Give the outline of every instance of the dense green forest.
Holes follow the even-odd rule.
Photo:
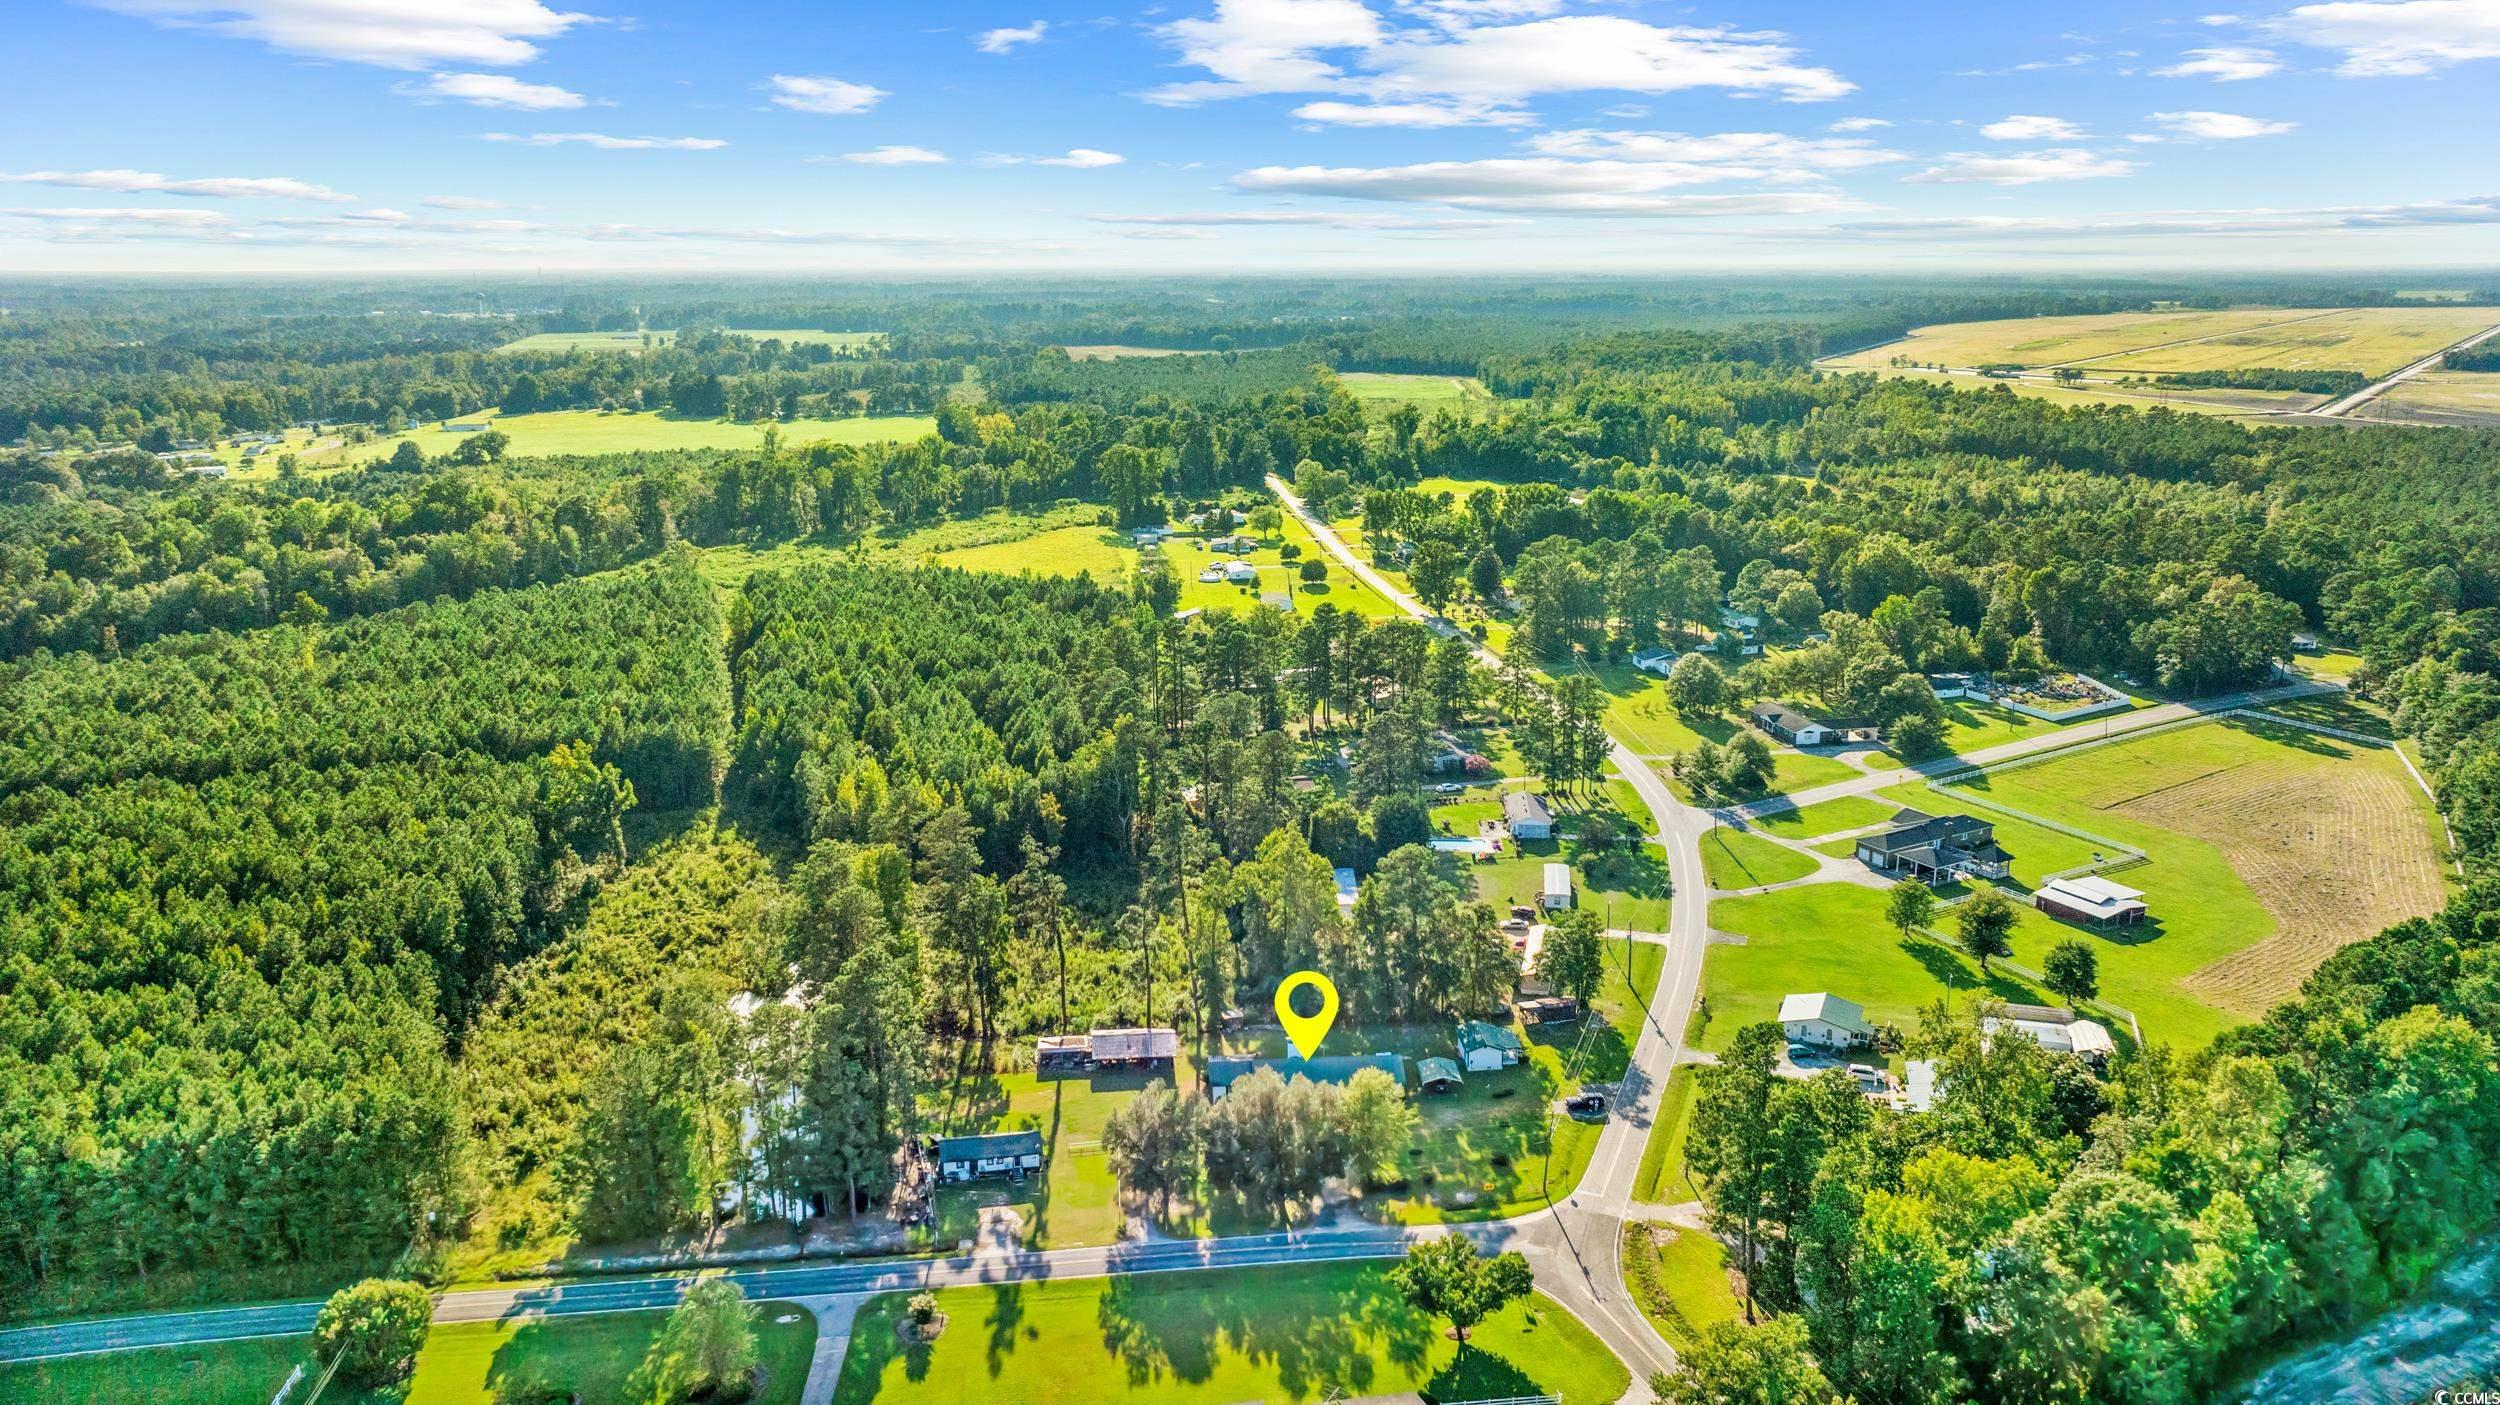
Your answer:
[[[1792,696],[1883,721],[1905,753],[1941,739],[1929,671],[2085,668],[2189,696],[2262,682],[2305,630],[2360,651],[2354,684],[2418,744],[2475,883],[2443,915],[2344,949],[2290,1005],[2189,1058],[2153,1046],[2095,1079],[1940,1014],[1920,1033],[1958,1091],[1928,1120],[1874,1115],[1854,1092],[1770,1078],[1763,1035],[1742,1038],[1697,1105],[1692,1160],[1721,1222],[1762,1249],[1753,1307],[1799,1315],[1817,1367],[1855,1400],[2195,1399],[2269,1347],[2396,1299],[2494,1218],[2500,928],[2500,433],[2270,427],[1817,370],[1815,357],[1946,318],[2272,301],[2351,307],[2389,296],[2342,280],[2265,285],[1275,284],[1243,279],[1154,293],[1103,287],[507,289],[509,317],[448,316],[443,289],[12,290],[1,351],[0,543],[0,1296],[25,1310],[183,1299],[187,1278],[435,1268],[464,1239],[637,1238],[879,1197],[943,1048],[1099,1020],[1175,1022],[1196,1036],[1313,960],[1338,970],[1350,1018],[1440,1022],[1493,1004],[1512,959],[1418,801],[1436,730],[1497,727],[1528,769],[1573,792],[1602,779],[1604,700],[1581,670],[1751,614],[1799,646],[1759,660],[1727,647],[1675,673],[1679,697]],[[844,551],[961,517],[1083,500],[1134,526],[1258,502],[1270,474],[1365,533],[1434,608],[1511,628],[1506,672],[1415,621],[1317,609],[1178,614],[1170,576],[1015,578],[875,565]],[[174,472],[149,446],[304,420],[358,423],[610,403],[751,420],[910,409],[936,418],[922,441],[359,468],[220,482]],[[1340,371],[1477,375],[1498,398],[1460,411],[1357,398]],[[675,345],[545,354],[497,350],[529,331],[678,329]],[[1681,770],[1697,795],[1754,794],[1766,766],[1737,747]],[[706,577],[706,548],[806,548],[749,575]],[[737,330],[876,330],[881,348],[833,350]],[[1059,347],[1115,342],[1209,355],[1074,362]],[[1351,913],[1337,910],[1334,867],[1363,875]]]

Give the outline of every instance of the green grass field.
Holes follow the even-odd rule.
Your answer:
[[[2000,364],[2042,367],[2115,355],[2162,343],[2241,332],[2315,314],[2315,310],[2259,309],[2212,311],[2173,311],[2020,318],[1939,324],[1914,329],[1907,338],[1836,357],[1828,364],[1851,369],[1883,369],[1903,355],[1916,362],[1961,367]]]
[[[1181,585],[1178,607],[1246,611],[1262,608],[1261,594],[1289,591],[1294,610],[1305,615],[1322,603],[1374,620],[1403,616],[1395,603],[1363,583],[1318,545],[1298,517],[1286,512],[1281,529],[1255,551],[1239,557],[1208,552],[1199,536],[1177,536],[1162,543],[1160,554]],[[1259,578],[1255,586],[1200,582],[1197,578],[1203,568],[1239,560],[1258,568]],[[1297,574],[1300,560],[1322,560],[1328,572],[1325,581],[1306,585]],[[1284,562],[1279,548],[1288,541],[1299,547],[1299,559],[1290,566]]]
[[[861,1312],[834,1399],[842,1405],[980,1402],[990,1405],[1224,1405],[1240,1401],[1299,1402],[1410,1390],[1451,1401],[1553,1393],[1569,1405],[1595,1405],[1616,1399],[1630,1384],[1629,1373],[1583,1325],[1542,1295],[1514,1304],[1481,1323],[1463,1348],[1403,1303],[1380,1264],[1161,1274],[944,1290],[937,1297],[949,1325],[935,1344],[905,1346],[894,1329],[906,1302],[901,1294],[874,1299]]]
[[[1764,832],[1791,839],[1806,839],[1860,828],[1886,821],[1898,807],[1864,796],[1846,796],[1752,820],[1753,827]]]
[[[1478,379],[1467,377],[1348,372],[1337,377],[1349,394],[1368,404],[1413,404],[1427,411],[1442,408],[1476,410],[1489,407],[1494,398]]]
[[[1915,329],[1908,338],[1835,358],[1828,364],[1853,369],[1888,370],[1895,358],[1954,367],[2017,365],[2032,369],[2076,363],[2092,373],[2162,373],[2241,368],[2346,369],[2382,376],[2500,320],[2500,310],[2428,304],[2395,308],[2178,311],[2006,319],[1937,325]]]
[[[2092,360],[2086,369],[2093,371],[2159,373],[2258,368],[2349,370],[2375,377],[2386,375],[2500,321],[2500,309],[2439,305],[2396,308],[2355,309],[2248,329],[2187,345],[2146,348]]]
[[[1590,668],[1609,699],[1604,724],[1607,731],[1646,757],[1665,757],[1695,749],[1704,739],[1725,746],[1745,725],[1732,714],[1688,719],[1669,704],[1664,679],[1623,665]],[[1810,755],[1774,744],[1774,791],[1781,792],[1808,788],[1860,774],[1853,767],[1835,757]],[[1690,791],[1661,765],[1660,776],[1681,799],[1691,801]]]
[[[1036,1130],[1043,1134],[1047,1167],[1041,1180],[1020,1185],[997,1182],[940,1190],[936,1246],[944,1250],[973,1235],[982,1205],[1005,1204],[1017,1212],[1028,1247],[1051,1248],[1112,1244],[1119,1239],[1121,1224],[1116,1182],[1102,1149],[1101,1132],[1112,1114],[1134,1098],[1150,1079],[1140,1075],[1101,1070],[1089,1077],[1038,1077],[1030,1072],[997,1073],[967,1067],[934,1088],[923,1104],[930,1135],[962,1135],[989,1131]],[[1184,1058],[1173,1075],[1178,1088],[1196,1087],[1195,1069]]]
[[[1963,699],[1951,699],[1942,703],[1946,723],[1945,742],[1947,752],[1960,755],[2015,741],[2099,722],[2102,718],[2064,724],[2031,718],[2004,708]],[[1887,752],[1870,757],[1870,763],[1879,767],[1901,764],[1898,758]],[[2124,715],[2116,712],[2104,716]]]
[[[1544,863],[1560,860],[1572,865],[1576,903],[1599,910],[1613,927],[1662,932],[1666,931],[1672,902],[1664,852],[1650,842],[1628,847],[1584,844],[1579,837],[1586,819],[1602,816],[1617,828],[1646,835],[1655,828],[1645,809],[1628,809],[1624,802],[1639,803],[1627,782],[1609,786],[1589,806],[1549,794],[1555,805],[1559,839],[1513,842],[1499,859],[1470,865],[1478,898],[1501,909],[1514,904],[1533,905],[1541,895]],[[1493,792],[1434,808],[1435,826],[1453,835],[1473,835],[1482,821],[1499,817],[1501,804]]]
[[[1510,485],[1498,480],[1441,476],[1432,476],[1419,480],[1414,486],[1415,490],[1430,495],[1449,494],[1456,504],[1463,504],[1474,492],[1484,489],[1500,490]]]
[[[1742,1025],[1775,1019],[1781,998],[1788,993],[1830,992],[1861,1004],[1871,1022],[1914,1029],[1918,1010],[1951,992],[1959,1003],[1982,988],[1977,963],[1957,952],[1920,939],[1904,940],[1883,918],[1883,891],[1834,881],[1712,903],[1711,926],[1745,938],[1742,945],[1712,944],[1705,957],[1703,984],[1712,1015],[1700,1047],[1723,1052]],[[2054,1004],[2054,998],[1998,966],[1986,988],[2007,1001]]]
[[[2500,373],[2435,370],[2399,383],[2361,411],[2358,418],[2377,418],[2382,412],[2397,417],[2412,416],[2477,424],[2500,423]]]
[[[1632,1222],[1623,1227],[1622,1257],[1625,1280],[1641,1310],[1677,1350],[1688,1349],[1704,1328],[1716,1323],[1737,1321],[1742,1311],[1730,1280],[1725,1246],[1703,1231],[1659,1223]]]
[[[2152,916],[2138,927],[2101,930],[2060,923],[2027,908],[2015,939],[2016,959],[2036,966],[2050,943],[2070,936],[2090,940],[2100,955],[2102,994],[2138,1013],[2148,1039],[2195,1047],[2288,994],[2339,943],[2367,937],[2392,921],[2436,908],[2445,891],[2435,813],[2392,753],[2285,728],[2224,722],[2177,729],[1990,774],[1968,789],[1990,800],[2139,847],[2151,861],[2117,876],[2145,893]],[[2092,845],[2066,836],[1999,823],[2020,883],[2087,858]],[[1900,798],[1957,808],[1950,797],[1921,788]]]
[[[662,1405],[627,1386],[665,1320],[665,1312],[652,1311],[441,1324],[433,1329],[409,1380],[381,1389],[360,1391],[334,1386],[322,1398],[331,1405],[493,1405],[567,1398],[632,1405]],[[298,1363],[308,1361],[308,1338],[286,1337],[70,1358],[61,1361],[0,1366],[0,1397],[14,1405],[148,1405],[178,1401],[186,1405],[267,1405]],[[765,1302],[753,1306],[762,1378],[754,1405],[797,1405],[817,1335],[814,1316],[793,1303]],[[293,1398],[308,1395],[311,1370]]]
[[[1764,886],[1806,877],[1816,871],[1817,865],[1805,855],[1746,831],[1722,825],[1710,831],[1701,844],[1705,873],[1714,890],[1732,890]]]
[[[1649,1204],[1675,1204],[1700,1199],[1699,1189],[1686,1174],[1685,1147],[1698,1071],[1691,1065],[1680,1065],[1671,1074],[1655,1122],[1645,1143],[1634,1189],[1634,1200]]]
[[[308,1338],[285,1337],[63,1358],[41,1362],[0,1364],[0,1399],[15,1405],[150,1405],[178,1401],[188,1405],[267,1405],[298,1362],[307,1356]]]
[[[604,413],[596,411],[561,411],[504,416],[483,411],[449,421],[456,424],[487,423],[509,436],[508,456],[623,453],[637,450],[740,449],[759,447],[768,431],[776,431],[782,443],[793,446],[818,442],[857,444],[917,440],[935,432],[935,420],[924,416],[882,416],[762,423],[686,419],[659,413]],[[398,436],[297,453],[300,465],[308,469],[354,466],[388,459],[400,442],[411,442],[430,457],[448,453],[477,431],[445,431],[437,422]],[[275,455],[264,455],[244,477],[275,476]]]
[[[757,545],[733,543],[701,548],[701,573],[723,588],[737,588],[755,571],[834,562],[849,554],[878,565],[907,566],[935,563],[1003,573],[1070,574],[1088,570],[1106,584],[1124,580],[1139,559],[1125,536],[1109,528],[1109,509],[1071,500],[1037,513],[994,509],[978,517],[947,520],[908,530],[881,529],[855,541],[823,539]]]

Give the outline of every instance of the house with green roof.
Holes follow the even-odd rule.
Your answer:
[[[1518,1065],[1525,1056],[1525,1045],[1517,1033],[1510,1028],[1479,1020],[1468,1020],[1458,1026],[1458,1043],[1461,1064],[1470,1072],[1492,1071]]]

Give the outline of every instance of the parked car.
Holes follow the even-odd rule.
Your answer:
[[[1435,793],[1443,795],[1455,795],[1463,793],[1465,787],[1460,783],[1453,782],[1443,782],[1434,786]]]
[[[1603,1117],[1607,1111],[1608,1101],[1604,1093],[1593,1090],[1585,1090],[1566,1101],[1565,1106],[1567,1112],[1574,1117]]]

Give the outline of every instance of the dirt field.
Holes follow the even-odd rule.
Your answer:
[[[2197,836],[2214,845],[2278,924],[2276,935],[2184,976],[2181,988],[2218,1007],[2254,1017],[2287,995],[2335,948],[2439,907],[2445,895],[2444,870],[2424,835],[2421,797],[2390,752],[2369,751],[2331,768],[2296,754],[2256,760],[2165,783],[2104,807],[2148,823]]]
[[[1165,349],[1115,344],[1069,345],[1062,348],[1073,361],[1208,355],[1217,354],[1210,351]]]

